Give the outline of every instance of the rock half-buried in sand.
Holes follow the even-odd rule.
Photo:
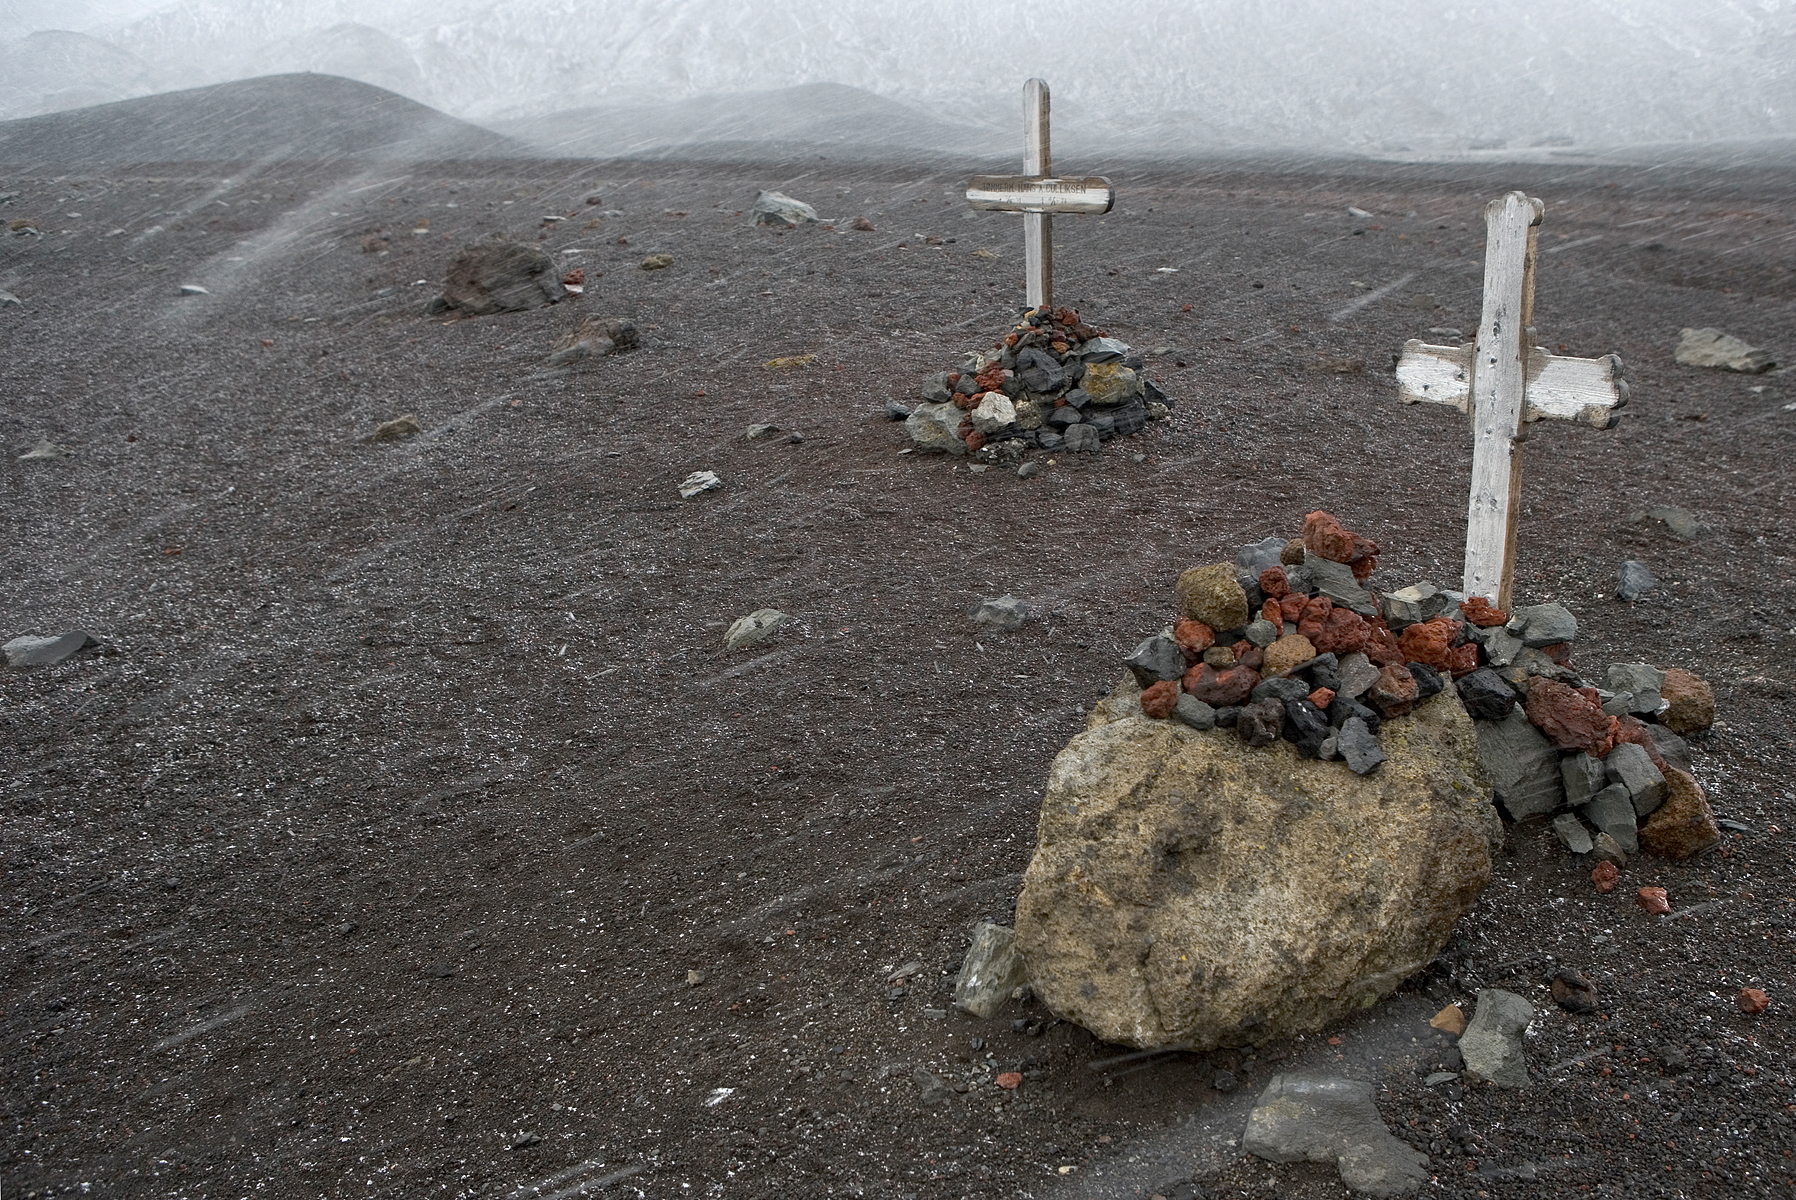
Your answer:
[[[1329,762],[1301,758],[1288,742],[1251,749],[1230,731],[1202,731],[1142,716],[1131,677],[1106,698],[1052,764],[1034,855],[1017,906],[1017,937],[1034,991],[1055,1013],[1110,1041],[1139,1047],[1243,1045],[1314,1029],[1385,996],[1434,957],[1487,882],[1502,832],[1479,761],[1473,723],[1457,703],[1432,703],[1383,723],[1380,736],[1387,759],[1377,772],[1358,777]]]

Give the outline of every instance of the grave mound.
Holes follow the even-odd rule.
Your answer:
[[[970,352],[957,369],[934,375],[921,390],[922,405],[900,411],[915,446],[921,450],[973,456],[984,462],[1017,463],[1031,451],[1097,452],[1110,439],[1139,432],[1148,421],[1166,418],[1173,402],[1145,372],[1145,362],[1127,344],[1084,322],[1074,309],[1043,307],[1027,311],[1016,326],[985,352]]]

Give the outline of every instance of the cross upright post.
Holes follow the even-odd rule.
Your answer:
[[[1024,85],[1025,175],[973,177],[965,195],[971,206],[979,210],[1022,212],[1025,224],[1026,302],[1032,310],[1051,306],[1053,302],[1052,267],[1052,213],[1097,214],[1108,212],[1114,205],[1114,190],[1107,177],[1057,178],[1052,173],[1049,88],[1043,80],[1030,78]]]
[[[1539,229],[1545,210],[1541,201],[1516,190],[1486,206],[1487,240],[1482,311],[1476,342],[1460,347],[1431,346],[1414,339],[1407,342],[1395,372],[1404,403],[1423,401],[1454,406],[1471,417],[1474,444],[1463,583],[1465,595],[1483,597],[1505,611],[1511,604],[1516,556],[1522,446],[1529,423],[1543,418],[1576,419],[1603,429],[1615,427],[1630,394],[1617,355],[1588,359],[1550,355],[1536,347],[1533,320],[1534,282]]]

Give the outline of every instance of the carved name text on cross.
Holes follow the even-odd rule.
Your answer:
[[[1475,344],[1449,348],[1409,340],[1395,370],[1402,401],[1449,404],[1471,415],[1474,441],[1463,586],[1466,596],[1482,596],[1502,610],[1510,609],[1514,574],[1521,470],[1520,449],[1528,423],[1542,418],[1577,419],[1603,429],[1615,427],[1629,396],[1620,358],[1613,354],[1593,359],[1554,356],[1535,347],[1532,311],[1538,232],[1544,211],[1543,203],[1517,190],[1486,206],[1487,242],[1482,313]]]
[[[990,211],[1012,211],[1024,213],[1028,308],[1034,309],[1052,306],[1052,213],[1101,214],[1112,210],[1115,193],[1107,177],[1057,178],[1052,176],[1049,127],[1049,87],[1040,79],[1029,79],[1024,86],[1025,148],[1023,176],[979,176],[972,179],[965,195],[972,208]]]

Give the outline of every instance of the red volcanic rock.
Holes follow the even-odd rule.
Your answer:
[[[1298,622],[1307,605],[1311,601],[1309,597],[1301,593],[1291,593],[1278,600],[1284,622],[1293,623]]]
[[[1485,597],[1473,596],[1462,602],[1460,606],[1462,613],[1471,624],[1483,627],[1492,627],[1506,624],[1508,620],[1508,613],[1493,606]]]
[[[981,392],[997,390],[1001,391],[1004,381],[1002,368],[994,364],[975,374],[975,382]]]
[[[1614,863],[1609,861],[1598,862],[1590,873],[1591,878],[1598,891],[1604,893],[1612,892],[1619,882],[1620,872]]]
[[[1205,623],[1190,618],[1182,618],[1175,622],[1173,630],[1173,638],[1187,657],[1188,662],[1195,662],[1204,652],[1215,644],[1215,631]]]
[[[1765,1011],[1769,1004],[1769,996],[1764,990],[1756,988],[1743,988],[1736,997],[1736,1005],[1743,1013],[1756,1014]]]
[[[1382,716],[1389,718],[1408,714],[1412,709],[1420,692],[1417,682],[1407,667],[1398,662],[1380,667],[1379,677],[1365,693],[1366,702],[1379,711]]]
[[[1288,581],[1282,566],[1271,566],[1262,571],[1259,578],[1259,587],[1266,596],[1273,599],[1284,597],[1290,592]]]
[[[1441,671],[1451,671],[1453,659],[1453,641],[1462,629],[1459,622],[1447,618],[1437,617],[1426,622],[1416,623],[1407,626],[1397,640],[1399,649],[1407,662],[1420,662]]]
[[[1332,653],[1341,657],[1364,649],[1370,629],[1365,619],[1350,609],[1334,606],[1321,621],[1305,620],[1299,623],[1299,631],[1312,642],[1318,653]]]
[[[1170,717],[1176,706],[1179,694],[1179,685],[1172,680],[1160,680],[1141,692],[1140,704],[1143,711],[1147,716],[1158,719],[1165,719]]]
[[[1458,679],[1476,670],[1479,665],[1479,648],[1477,644],[1469,641],[1452,648],[1449,664],[1449,671],[1454,679]]]
[[[1617,730],[1617,743],[1630,742],[1641,746],[1646,752],[1651,762],[1663,773],[1666,769],[1666,761],[1656,747],[1647,726],[1637,718],[1631,715],[1621,715],[1616,718]]]
[[[1206,664],[1200,664],[1187,672],[1182,681],[1184,690],[1196,698],[1214,707],[1239,706],[1245,703],[1260,680],[1257,670],[1239,664],[1220,672]]]
[[[1671,912],[1666,889],[1660,887],[1643,887],[1637,890],[1636,899],[1640,906],[1650,915],[1665,915]]]
[[[960,372],[949,372],[945,379],[945,385],[951,389],[957,385],[961,377]]]
[[[1539,676],[1531,676],[1528,681],[1528,695],[1524,706],[1527,717],[1547,738],[1556,749],[1581,751],[1601,760],[1614,748],[1614,731],[1610,716],[1602,711],[1601,707],[1567,685]]]
[[[1326,710],[1332,703],[1336,694],[1333,689],[1318,687],[1308,697],[1309,702],[1321,710]]]
[[[967,434],[964,440],[971,451],[978,452],[986,443],[986,434],[977,430],[973,430]]]
[[[1398,665],[1406,662],[1394,636],[1381,621],[1367,622],[1367,634],[1362,648],[1372,663],[1377,666]]]
[[[1260,617],[1278,627],[1284,620],[1280,600],[1268,598],[1264,602],[1260,611]]]
[[[1369,554],[1362,557],[1356,557],[1348,564],[1356,581],[1363,584],[1377,568],[1377,554]],[[1361,540],[1355,535],[1357,541]]]
[[[952,404],[964,411],[969,411],[977,406],[985,393],[978,393],[971,395],[963,395],[956,393],[952,398]]]
[[[1246,642],[1236,643],[1236,665],[1246,667],[1257,672],[1262,669],[1264,662],[1264,650]]]
[[[1303,530],[1303,542],[1306,550],[1330,561],[1346,563],[1353,558],[1354,538],[1333,515],[1323,511],[1315,511],[1306,515]]]
[[[1569,666],[1572,649],[1571,642],[1560,642],[1551,644],[1541,648],[1542,653],[1546,654],[1557,666]]]
[[[1584,686],[1575,688],[1574,689],[1577,693],[1592,703],[1600,707],[1602,702],[1600,694],[1594,687]]]

